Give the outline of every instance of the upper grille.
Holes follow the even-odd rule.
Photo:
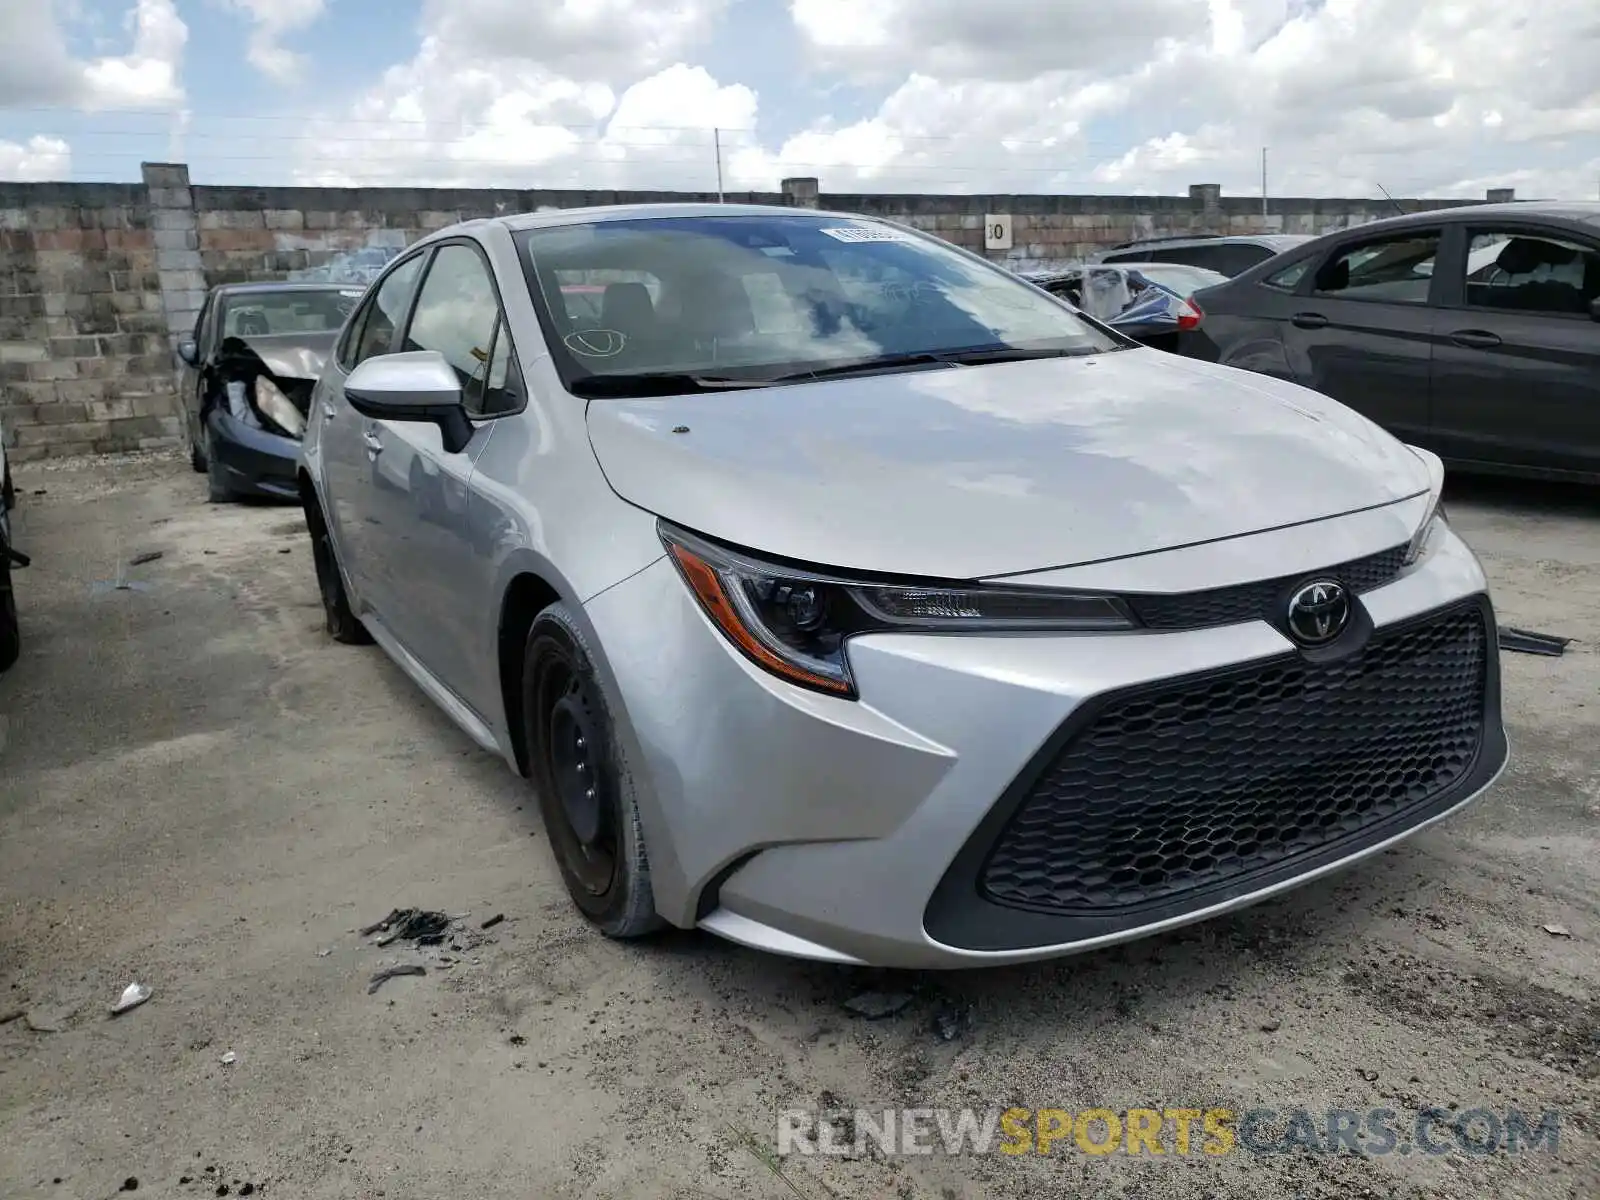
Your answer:
[[[1483,612],[1475,608],[1451,611],[1422,625],[1375,635],[1359,655],[1323,666],[1293,659],[1120,696],[1101,707],[1042,772],[998,838],[981,875],[982,891],[997,902],[1040,911],[1090,914],[1167,901],[1282,864],[1287,859],[1350,839],[1439,795],[1471,770],[1483,735],[1489,640]]]
[[[1169,630],[1202,628],[1261,619],[1269,612],[1276,597],[1292,580],[1310,573],[1175,595],[1128,595],[1126,600],[1139,620],[1149,628]],[[1402,568],[1406,547],[1402,545],[1317,572],[1339,580],[1356,593],[1370,591],[1391,581]]]

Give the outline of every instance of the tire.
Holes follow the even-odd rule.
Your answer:
[[[608,937],[634,940],[664,926],[656,911],[632,776],[618,738],[603,685],[595,670],[585,635],[565,604],[555,603],[543,610],[534,620],[525,645],[522,710],[531,781],[536,791],[550,844],[570,895],[581,913]]]
[[[12,584],[10,564],[0,559],[0,672],[7,671],[20,657],[20,631],[18,615]]]
[[[370,644],[373,640],[370,633],[351,608],[329,532],[320,512],[308,502],[305,509],[306,519],[312,542],[313,558],[319,591],[323,605],[327,632],[337,643],[355,645]]]
[[[237,501],[240,497],[239,493],[228,484],[221,468],[217,465],[215,455],[209,452],[209,446],[203,456],[206,464],[204,468],[207,478],[209,503],[228,503]]]
[[[191,434],[190,443],[190,461],[192,469],[197,473],[208,473],[209,466],[207,457],[197,442]]]

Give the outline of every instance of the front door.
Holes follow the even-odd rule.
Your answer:
[[[1335,249],[1301,288],[1279,328],[1294,379],[1349,406],[1406,441],[1429,443],[1431,367],[1439,313],[1429,303],[1441,237],[1439,230],[1418,230],[1347,243]]]
[[[372,443],[374,520],[368,525],[372,557],[385,579],[376,602],[381,620],[429,672],[486,721],[499,695],[484,694],[485,664],[480,662],[483,622],[494,620],[494,609],[478,586],[485,569],[472,544],[470,529],[471,479],[476,462],[496,430],[495,418],[507,412],[507,376],[511,350],[489,264],[474,242],[463,240],[441,244],[427,270],[401,344],[405,351],[436,351],[452,366],[462,384],[464,406],[474,425],[474,435],[460,452],[446,451],[438,427],[425,422],[371,421],[365,435]]]
[[[351,319],[350,326],[314,394],[308,422],[316,422],[325,484],[325,515],[343,567],[355,591],[358,606],[373,605],[382,589],[371,554],[370,522],[375,519],[371,498],[373,462],[369,444],[372,421],[352,409],[343,391],[346,378],[362,360],[397,350],[395,335],[403,323],[426,256],[425,252],[398,261]]]
[[[1589,308],[1600,296],[1600,244],[1571,233],[1517,223],[1467,226],[1463,254],[1455,255],[1433,367],[1436,430],[1441,454],[1457,461],[1521,466],[1553,471],[1600,472],[1600,325]]]

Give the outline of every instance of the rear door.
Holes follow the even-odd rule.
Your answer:
[[[1356,410],[1403,439],[1429,445],[1431,368],[1440,312],[1432,305],[1443,227],[1414,229],[1340,241],[1298,284],[1287,318],[1279,327],[1287,362],[1294,379]]]
[[[1461,227],[1442,300],[1442,326],[1433,366],[1434,421],[1440,453],[1454,460],[1555,471],[1600,472],[1600,324],[1589,310],[1600,294],[1600,241],[1568,230],[1525,221],[1482,222]]]

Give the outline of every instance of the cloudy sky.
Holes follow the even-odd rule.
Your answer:
[[[1191,182],[1220,182],[1229,194],[1260,194],[1263,146],[1273,195],[1481,195],[1487,187],[1514,186],[1520,196],[1600,197],[1600,5],[1593,0],[1077,0],[182,0],[0,0],[0,179],[137,180],[141,160],[187,160],[196,182],[715,188],[719,134],[726,187],[772,189],[783,175],[818,175],[825,191],[1084,192],[1184,193]]]

